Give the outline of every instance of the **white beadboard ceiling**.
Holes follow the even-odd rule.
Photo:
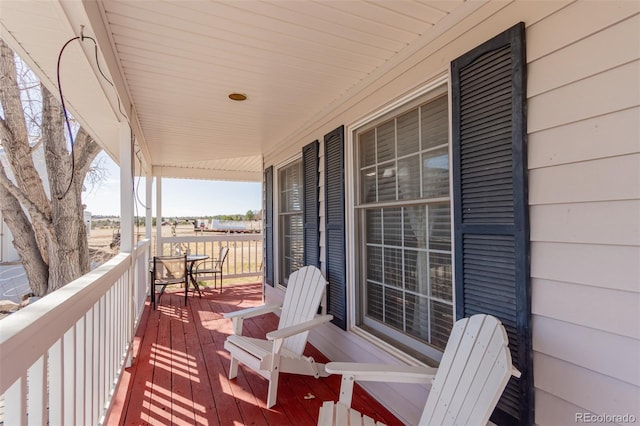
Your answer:
[[[75,1],[2,0],[0,8],[1,35],[54,89],[56,56],[66,40],[80,33],[80,26],[84,24],[84,34],[94,37],[100,45],[102,68],[118,89],[130,122],[143,152],[152,166],[168,177],[243,180],[261,180],[262,153],[291,138],[354,88],[365,83],[381,67],[388,66],[406,49],[427,39],[429,34],[469,4],[461,0],[432,1],[428,0],[274,0],[164,1],[130,0]],[[123,120],[117,109],[114,89],[99,76],[90,42],[86,40],[80,45],[71,46],[64,56],[63,87],[74,112],[115,159],[119,156],[116,120]],[[226,97],[233,92],[245,93],[248,98],[246,102],[233,102]]]

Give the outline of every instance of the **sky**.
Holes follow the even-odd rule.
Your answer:
[[[211,181],[162,178],[162,217],[201,217],[225,214],[244,214],[250,210],[257,211],[261,209],[261,183],[245,182]],[[104,180],[92,187],[89,183],[85,185],[86,189],[81,196],[87,210],[94,215],[120,215],[120,198],[119,167],[113,162],[109,156],[103,152],[98,156],[102,159],[105,172]],[[145,203],[145,179],[136,179],[136,198],[140,200],[135,216],[145,216],[145,208],[141,203]],[[152,215],[155,216],[155,181],[152,187]]]

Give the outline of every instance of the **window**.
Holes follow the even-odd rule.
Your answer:
[[[358,274],[358,325],[381,338],[418,356],[424,355],[438,359],[446,344],[453,322],[453,297],[449,181],[449,125],[448,102],[445,87],[440,87],[423,98],[357,130],[354,136],[358,177],[356,213],[360,235],[357,249],[360,262]]]
[[[278,180],[279,190],[279,251],[280,267],[279,271],[280,283],[286,286],[290,274],[304,265],[303,230],[303,193],[302,170],[302,161],[298,160],[279,170]]]

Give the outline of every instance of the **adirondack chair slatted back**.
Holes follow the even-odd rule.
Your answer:
[[[289,326],[298,324],[313,319],[318,310],[326,284],[326,281],[320,270],[314,267],[306,266],[290,274],[282,309],[278,329]],[[308,331],[285,339],[283,346],[298,355],[301,355],[306,344]]]
[[[508,346],[508,338],[503,326],[496,318],[486,315],[475,315],[469,318],[457,321],[452,331],[436,375],[419,424],[424,425],[451,425],[486,424],[511,375],[511,357]]]

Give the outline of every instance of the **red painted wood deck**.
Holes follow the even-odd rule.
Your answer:
[[[322,401],[339,399],[340,375],[317,379],[313,377],[281,373],[276,406],[268,410],[265,405],[268,381],[240,364],[237,379],[228,380],[229,354],[223,347],[224,339],[232,332],[231,321],[223,318],[223,313],[261,304],[261,284],[243,284],[225,287],[222,293],[204,288],[202,299],[190,294],[188,306],[184,307],[184,293],[164,293],[157,310],[153,312],[147,302],[134,343],[134,363],[126,371],[116,393],[114,405],[106,424],[115,425],[315,425]],[[356,385],[352,406],[375,419],[391,425],[401,424],[392,414]],[[260,338],[277,327],[278,316],[272,314],[244,321],[244,334]],[[308,343],[304,354],[326,364],[329,360]]]

